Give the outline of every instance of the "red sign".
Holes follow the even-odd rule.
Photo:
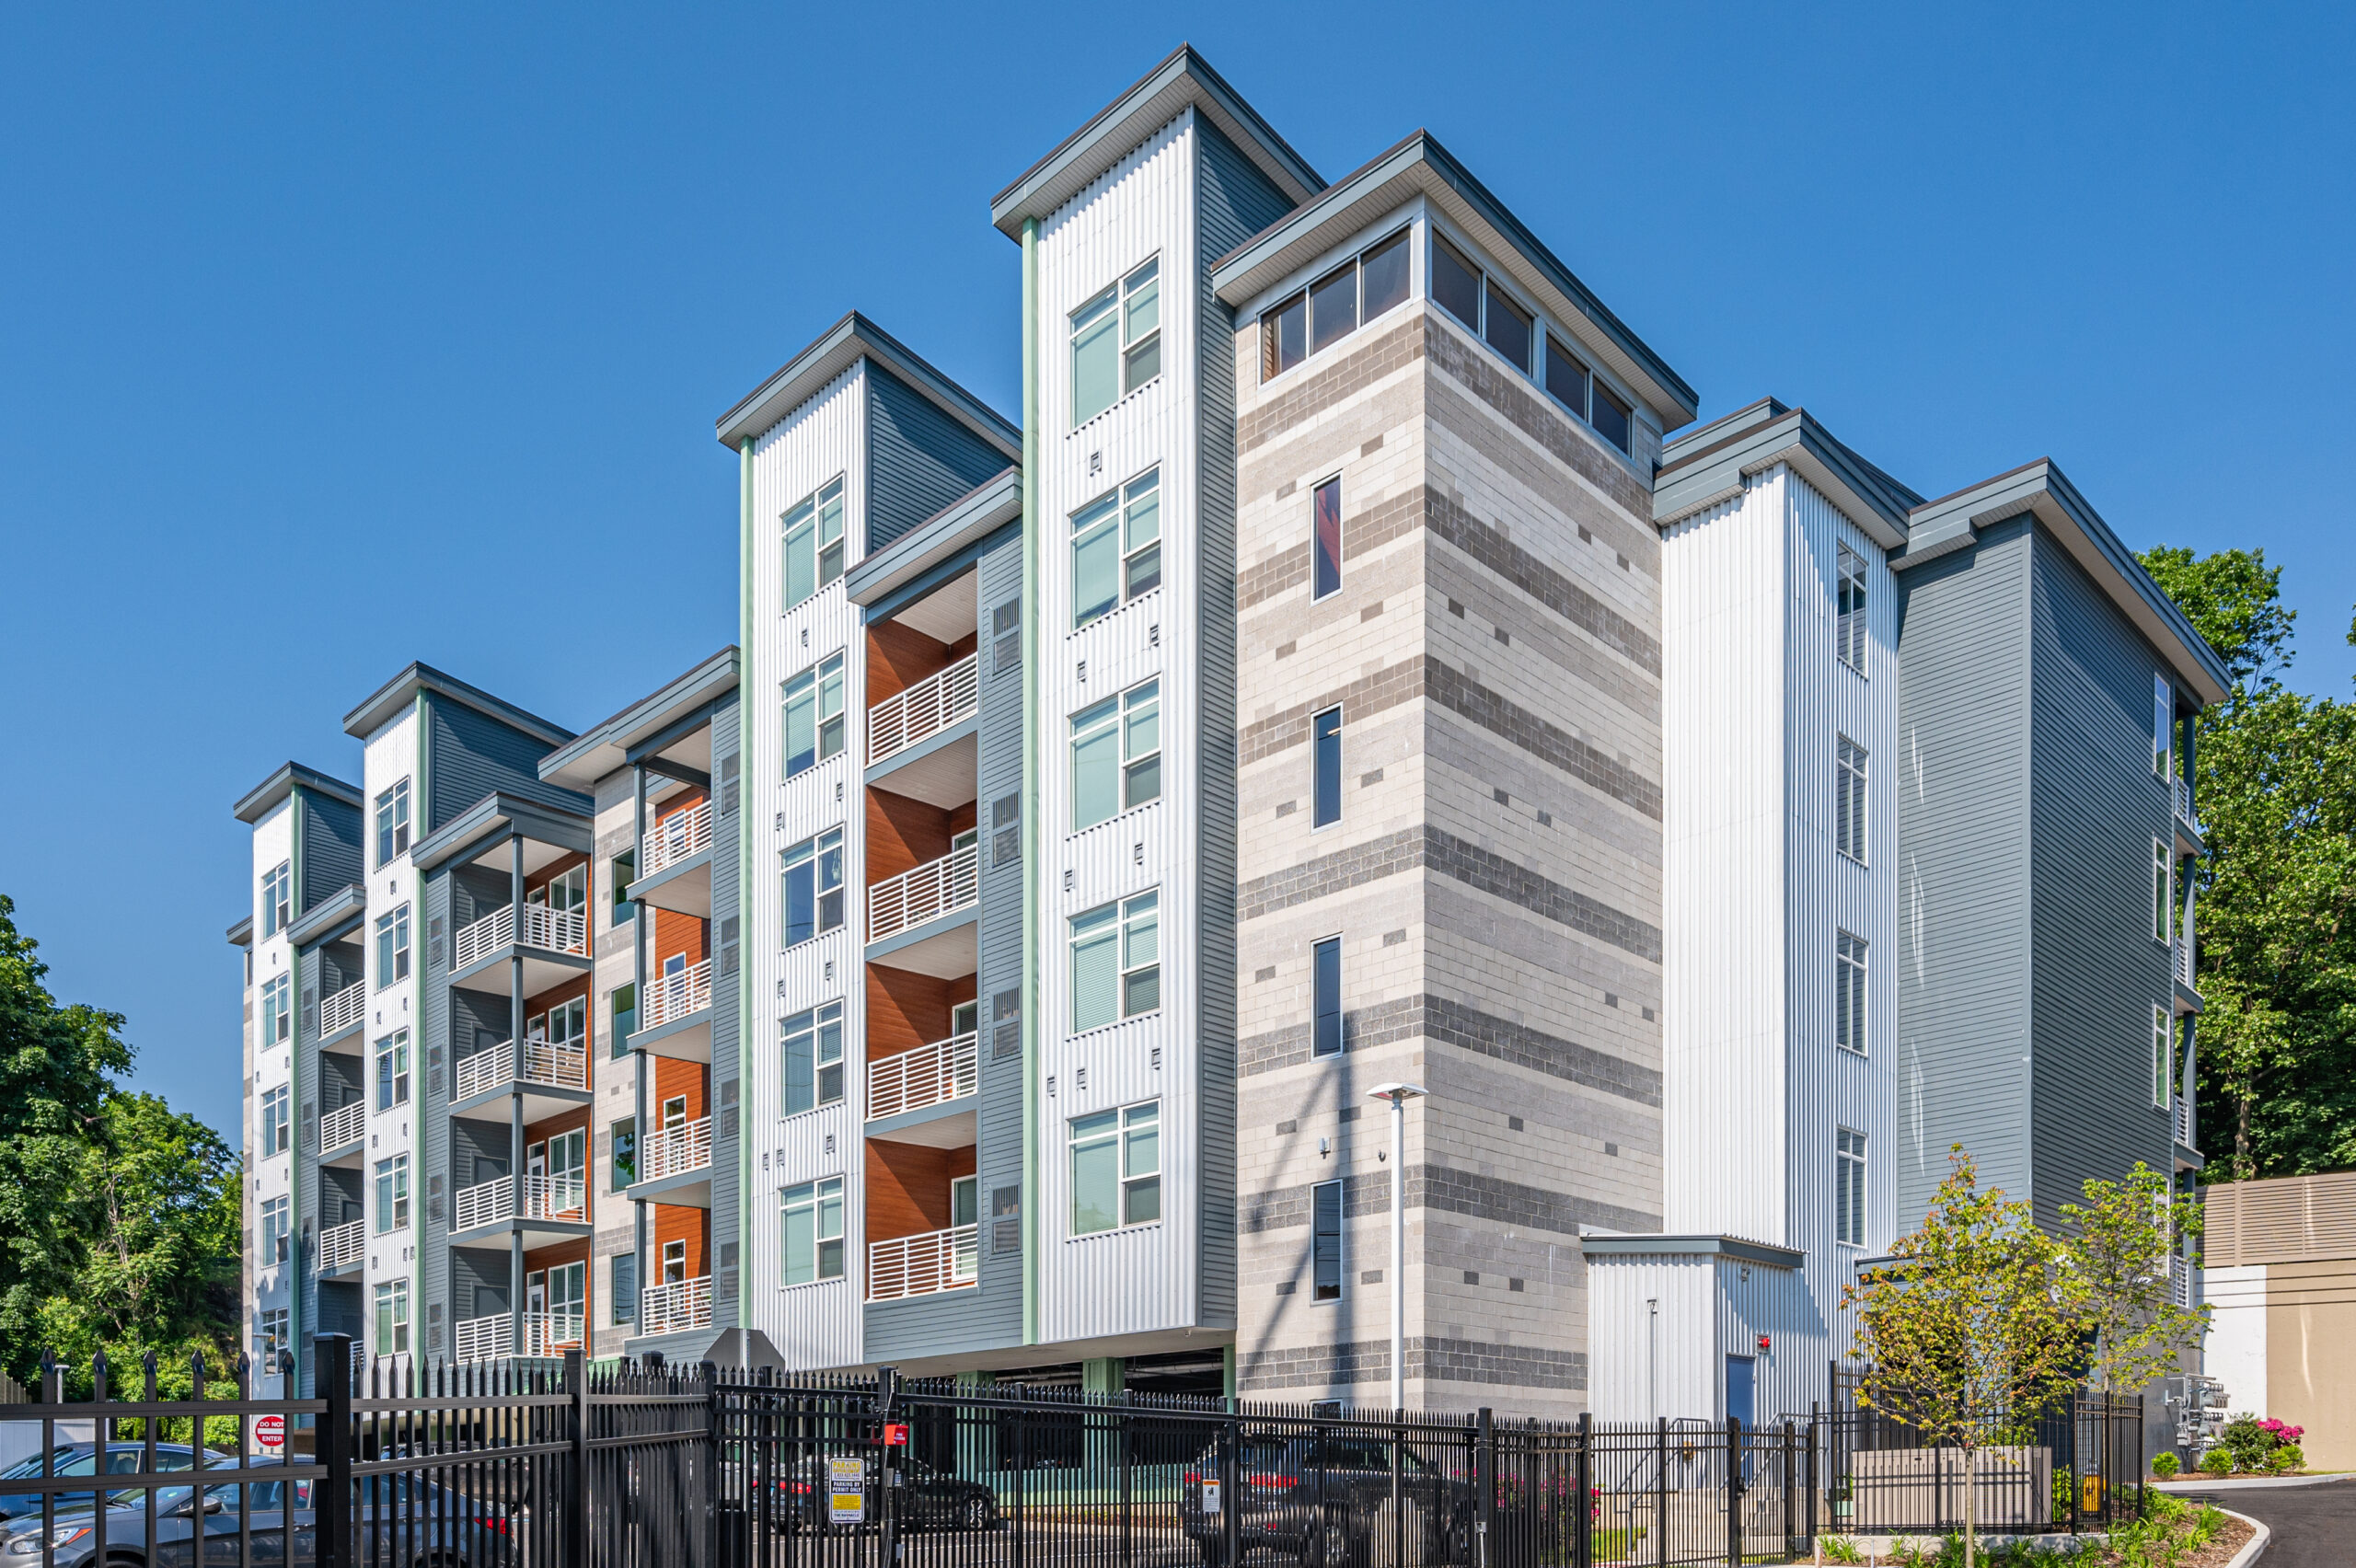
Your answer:
[[[909,1441],[909,1428],[907,1424],[888,1423],[884,1425],[884,1444],[888,1447],[906,1447]]]
[[[1772,1343],[1770,1335],[1762,1333],[1757,1336],[1757,1347],[1760,1352],[1764,1353],[1770,1351]]]
[[[253,1430],[256,1442],[264,1448],[278,1449],[284,1445],[284,1418],[279,1415],[266,1414],[257,1419]]]

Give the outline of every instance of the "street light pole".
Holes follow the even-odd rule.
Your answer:
[[[1404,1102],[1426,1095],[1421,1085],[1398,1081],[1380,1085],[1369,1091],[1369,1099],[1388,1101],[1392,1108],[1391,1191],[1390,1344],[1391,1406],[1393,1411],[1403,1410],[1404,1226],[1403,1222]]]

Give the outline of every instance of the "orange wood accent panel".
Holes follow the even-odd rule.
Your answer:
[[[590,858],[587,854],[573,853],[562,857],[526,875],[525,882],[526,898],[572,869],[589,865]]]
[[[686,1240],[686,1278],[692,1279],[709,1274],[709,1212],[693,1206],[652,1204],[653,1220],[649,1256],[646,1262],[647,1278],[641,1283],[649,1286],[664,1284],[663,1262],[664,1246],[672,1240]]]
[[[978,640],[978,626],[976,631],[970,632],[949,645],[947,663],[953,663],[976,651]]]
[[[708,952],[709,921],[679,912],[658,908],[653,910],[653,944],[648,954],[648,974],[650,982],[661,977],[664,963],[673,956],[683,954],[689,968],[704,960]]]
[[[871,1243],[946,1228],[951,1222],[951,1181],[976,1173],[975,1146],[945,1149],[873,1139],[866,1141],[865,1173],[866,1240]]]
[[[977,976],[970,974],[946,980],[881,964],[866,965],[868,1058],[873,1060],[948,1037],[953,1005],[976,999]]]
[[[953,813],[876,787],[866,790],[867,840],[865,849],[867,882],[871,885],[904,872],[917,865],[947,854],[954,830],[952,825]],[[973,813],[969,805],[964,810],[970,824]]]
[[[650,802],[647,811],[648,828],[650,832],[669,817],[691,809],[708,798],[708,792],[702,787],[690,785],[655,803]]]
[[[646,1059],[655,1065],[653,1090],[648,1101],[649,1133],[661,1127],[663,1102],[671,1098],[684,1096],[687,1099],[687,1118],[691,1122],[706,1115],[710,1111],[709,1067],[704,1064],[650,1055]]]
[[[954,663],[961,655],[930,636],[897,622],[884,621],[869,628],[867,660],[867,696],[870,706],[879,703]]]

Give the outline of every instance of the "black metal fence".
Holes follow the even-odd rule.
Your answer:
[[[87,1568],[1033,1568],[1033,1564],[1336,1568],[1599,1568],[1806,1561],[1819,1533],[1944,1533],[1961,1518],[1960,1461],[1850,1407],[1776,1423],[1535,1424],[1468,1417],[906,1380],[665,1370],[481,1365],[354,1374],[348,1340],[318,1338],[318,1399],[257,1398],[246,1372],[188,1401],[157,1400],[152,1367],[129,1399],[99,1365],[91,1398],[66,1401],[53,1371],[23,1415],[42,1424],[40,1454],[0,1479],[0,1563]],[[1981,1524],[1988,1530],[2095,1528],[2133,1504],[2141,1421],[2124,1402],[2085,1401],[2020,1446],[2046,1454],[1994,1471],[1982,1452]]]

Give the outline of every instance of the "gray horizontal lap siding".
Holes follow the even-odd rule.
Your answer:
[[[306,911],[342,888],[364,880],[362,813],[341,801],[307,789],[300,792],[303,886],[299,891],[300,909]]]
[[[2024,1060],[2030,1042],[2029,548],[2027,528],[2016,523],[1990,530],[1975,545],[1902,574],[1900,643],[1900,754],[1886,764],[1899,767],[1899,975],[1895,1052],[1897,1158],[1868,1165],[1895,1175],[1900,1230],[1913,1229],[1947,1168],[1948,1147],[1960,1143],[1979,1159],[1983,1183],[2028,1192],[2030,1084]]]
[[[2163,1172],[2172,1170],[2172,1134],[2166,1112],[2151,1104],[2151,1009],[2173,1002],[2168,948],[2152,938],[2151,841],[2174,842],[2168,785],[2152,772],[2153,679],[2165,665],[2051,536],[2035,533],[2031,571],[2034,677],[2032,904],[2037,961],[2033,980],[2034,1199],[2040,1221],[2058,1225],[2060,1205],[2083,1201],[2082,1183],[2089,1178],[2118,1179],[2139,1159]]]
[[[412,1303],[412,1322],[428,1357],[447,1357],[455,1353],[451,1249],[447,1245],[448,1224],[457,1186],[466,1185],[465,1173],[454,1171],[450,1119],[447,1111],[453,1066],[454,999],[467,1007],[448,987],[452,901],[459,881],[447,867],[423,876],[421,901],[428,933],[439,928],[441,938],[426,941],[421,992],[423,1091],[417,1104],[423,1136],[418,1141],[422,1169],[412,1175],[412,1211],[420,1216],[419,1299]],[[472,1023],[469,1019],[466,1051],[470,1052]]]
[[[745,1108],[741,1090],[745,1081],[742,1019],[744,1015],[742,965],[746,930],[740,917],[734,945],[722,945],[724,922],[741,916],[742,764],[735,790],[721,785],[710,865],[711,917],[710,941],[720,948],[722,962],[740,966],[719,974],[711,989],[712,1103],[718,1108],[710,1175],[710,1242],[722,1268],[715,1267],[711,1315],[715,1329],[739,1325],[739,1272],[745,1237],[742,1166]],[[741,709],[733,697],[715,713],[710,726],[711,772],[715,783],[726,778],[726,760],[739,756]],[[641,1058],[641,1066],[651,1069],[653,1058]]]
[[[495,790],[586,814],[592,810],[588,797],[544,784],[537,776],[537,762],[554,747],[546,743],[452,699],[429,698],[431,753],[427,773],[432,797],[428,817],[416,830],[421,836],[432,833]]]
[[[871,485],[868,552],[880,550],[1009,466],[1006,455],[870,359],[867,363]]]

